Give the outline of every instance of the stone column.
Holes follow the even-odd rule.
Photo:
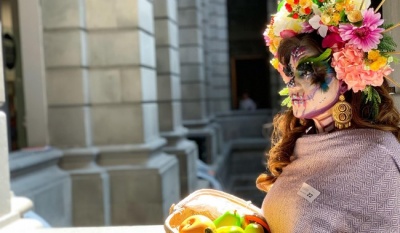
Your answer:
[[[382,11],[383,13],[383,17],[385,21],[385,23],[391,23],[396,24],[400,22],[400,16],[397,9],[400,7],[400,2],[398,1],[386,1],[383,5]],[[397,51],[400,51],[400,27],[398,27],[388,32],[393,38],[397,45]],[[398,64],[392,63],[391,67],[395,70],[390,76],[398,83],[400,83],[400,65]],[[396,94],[393,95],[397,109],[400,109],[400,87],[395,87]],[[395,86],[393,84],[389,82],[390,87],[391,86]]]
[[[197,145],[193,142],[186,139],[188,131],[182,124],[180,75],[178,30],[177,19],[177,4],[176,0],[156,0],[154,4],[155,30],[157,62],[157,87],[159,116],[158,117],[161,136],[167,139],[167,145],[163,150],[167,153],[176,155],[179,161],[181,196],[182,198],[192,192],[196,187],[197,181],[196,172],[197,174],[196,161],[198,157]]]
[[[178,12],[180,52],[180,58],[182,101],[182,108],[183,124],[189,128],[188,138],[196,140],[200,148],[200,152],[199,157],[207,163],[214,163],[218,155],[217,148],[216,132],[210,125],[209,111],[207,109],[207,86],[205,76],[204,39],[203,22],[203,4],[202,0],[178,0]]]
[[[178,164],[176,158],[161,151],[167,141],[159,136],[157,99],[153,5],[153,0],[120,0],[111,2],[107,0],[94,0],[58,1],[50,0],[48,10],[61,19],[74,21],[72,26],[57,25],[58,29],[46,30],[45,39],[46,65],[48,73],[48,82],[50,134],[52,144],[64,149],[65,154],[61,167],[69,169],[73,177],[73,190],[74,219],[78,225],[127,225],[161,223],[168,213],[170,205],[179,200]]]
[[[0,227],[4,225],[16,216],[10,216],[11,207],[10,202],[10,185],[9,174],[8,157],[7,122],[5,113],[2,111],[0,111]],[[5,103],[4,75],[3,65],[0,65],[0,105],[4,105]],[[3,64],[3,55],[2,46],[0,46],[0,64]],[[0,22],[0,32],[2,32],[1,21]],[[2,44],[2,38],[0,38],[0,44]]]
[[[227,14],[227,0],[207,0],[210,1],[210,11],[208,19],[214,19],[208,21],[209,27],[209,58],[208,58],[210,66],[210,74],[207,78],[209,85],[208,94],[209,98],[210,110],[212,113],[225,112],[230,111],[230,92],[229,69],[229,57]]]

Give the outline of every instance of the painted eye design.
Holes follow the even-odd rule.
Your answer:
[[[314,73],[313,66],[312,68],[312,64],[308,63],[303,63],[298,66],[296,70],[296,73],[299,78],[303,78],[308,79],[312,77]]]
[[[291,88],[295,87],[296,83],[295,85],[295,77],[293,77],[293,79],[292,77],[288,83],[287,82],[287,87]]]
[[[294,74],[290,66],[288,65],[284,67],[283,70],[284,74],[288,77],[294,78]]]

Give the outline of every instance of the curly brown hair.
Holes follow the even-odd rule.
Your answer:
[[[297,139],[302,136],[307,128],[314,125],[313,120],[301,120],[294,116],[291,108],[278,114],[274,118],[273,123],[274,129],[271,138],[271,148],[268,153],[267,157],[268,161],[267,166],[268,170],[268,174],[263,174],[258,177],[256,183],[258,188],[267,192],[282,172],[284,167],[291,163],[291,158],[295,145]],[[377,116],[371,117],[373,109],[372,103],[365,101],[362,91],[355,93],[350,90],[344,94],[347,102],[351,103],[353,116],[351,128],[368,128],[381,130],[391,132],[397,139],[400,143],[400,116],[399,111],[395,108],[393,100],[388,91],[388,84],[386,79],[381,87],[372,87],[378,92],[381,99],[379,106],[379,112]],[[320,41],[317,41],[314,36],[305,34],[282,40],[278,52],[278,57],[280,61],[284,66],[289,63],[291,51],[298,46],[304,46],[320,53],[323,51]],[[316,76],[325,75],[324,70],[315,66]],[[316,78],[315,82],[321,82],[320,78]]]

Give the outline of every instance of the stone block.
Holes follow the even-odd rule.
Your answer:
[[[181,85],[182,99],[187,100],[196,100],[205,99],[206,95],[206,91],[205,88],[204,83],[181,83]]]
[[[180,80],[179,76],[171,75],[159,75],[158,74],[157,79],[158,101],[166,101],[177,100],[181,98],[181,93]]]
[[[154,1],[154,17],[157,18],[161,17],[162,18],[168,18],[176,22],[177,20],[177,0],[156,0],[158,1]]]
[[[169,47],[158,47],[156,51],[157,53],[157,73],[160,74],[179,74],[180,65],[179,54],[177,49]]]
[[[178,48],[179,44],[178,39],[179,41],[178,34],[178,27],[176,23],[168,19],[157,19],[155,22],[155,31],[156,45],[159,46],[171,46],[175,48]]]
[[[158,116],[160,131],[163,132],[173,131],[174,129],[174,124],[173,117],[174,112],[172,102],[162,102],[158,103],[158,108],[159,118]]]
[[[110,221],[109,190],[109,181],[108,174],[104,171],[100,169],[95,170],[95,169],[78,172],[72,172],[71,175],[72,182],[73,212],[72,218],[73,226],[100,226],[109,225]]]
[[[10,213],[11,208],[10,203],[10,187],[9,178],[8,153],[8,149],[7,120],[6,116],[4,112],[0,111],[0,167],[0,181],[2,185],[0,185],[0,217]]]
[[[53,160],[53,164],[47,160],[47,164],[36,164],[40,169],[34,167],[26,168],[25,173],[21,173],[18,178],[12,179],[12,189],[15,195],[29,198],[34,204],[34,211],[43,218],[53,227],[64,227],[71,226],[71,208],[72,204],[71,193],[71,181],[67,173],[59,169],[56,165],[56,160]],[[43,157],[42,153],[36,155]]]
[[[196,63],[203,64],[204,62],[204,52],[202,47],[198,46],[181,46],[180,49],[180,56],[181,64],[192,63]]]
[[[179,170],[177,160],[174,156],[168,156],[164,154],[162,155],[156,155],[157,157],[148,163],[148,166],[142,166],[115,168],[108,169],[110,177],[112,225],[135,225],[162,224],[165,219],[168,215],[171,204],[176,203],[180,198],[179,175]]]
[[[179,31],[179,42],[181,46],[184,45],[199,45],[199,46],[203,45],[203,32],[198,28],[180,28]]]
[[[169,154],[174,155],[177,157],[179,164],[179,169],[180,173],[179,174],[180,180],[181,194],[181,198],[185,197],[196,189],[197,185],[197,167],[198,151],[197,144],[193,141],[183,139],[174,147],[167,147],[163,150]]]
[[[94,104],[105,103],[117,103],[121,102],[122,98],[121,91],[121,77],[119,69],[110,69],[106,70],[102,69],[92,69],[87,73],[89,73],[90,99],[90,103]]]
[[[198,101],[192,101],[182,100],[182,119],[185,120],[200,120],[204,118],[207,114],[206,108],[206,104],[204,100]]]
[[[180,69],[181,71],[181,75],[180,77],[183,82],[196,80],[201,81],[205,80],[204,66],[201,64],[182,64],[182,61]]]
[[[141,67],[136,67],[134,68],[127,68],[121,69],[121,93],[123,102],[132,102],[151,101],[155,101],[157,97],[156,74],[155,70],[147,68]]]
[[[159,138],[159,134],[158,115],[158,107],[156,103],[145,103],[147,104],[143,104],[143,119],[144,119],[142,123],[144,128],[144,142],[148,143]]]
[[[131,144],[147,142],[159,137],[158,136],[158,113],[156,103],[147,103],[145,104],[140,104],[122,105],[118,106],[114,105],[106,106],[95,106],[91,108],[93,139],[93,143],[96,145]]]
[[[181,103],[179,102],[161,102],[158,104],[159,118],[158,116],[159,123],[159,127],[161,132],[170,132],[174,131],[181,126]]]
[[[49,105],[82,105],[88,103],[87,82],[87,70],[80,68],[74,68],[72,69],[48,69],[46,72],[46,77],[47,99]]]
[[[155,44],[154,37],[142,31],[136,30],[124,30],[119,31],[97,31],[89,32],[88,37],[88,48],[89,66],[102,67],[113,66],[136,65],[143,65],[151,67],[155,67]]]
[[[81,14],[84,2],[83,0],[73,0],[69,1],[61,0],[40,0],[43,26],[44,29],[46,29],[73,28],[84,27],[84,15]]]
[[[93,139],[93,144],[99,146],[103,145],[122,144],[130,144],[143,142],[144,138],[143,115],[143,108],[141,104],[135,105],[116,105],[98,106],[94,106],[90,109]]]
[[[231,111],[231,106],[230,99],[218,99],[210,102],[211,106],[210,109],[215,113],[227,112]]]
[[[201,24],[202,20],[201,13],[196,9],[183,9],[178,11],[178,23],[179,27],[199,27],[203,24]]]
[[[222,86],[228,89],[229,89],[230,81],[228,76],[226,75],[214,75],[214,78],[212,80],[212,84],[213,86],[217,86],[221,87]]]
[[[49,122],[50,144],[54,146],[62,148],[67,147],[83,147],[91,145],[91,137],[88,123],[89,115],[88,117],[89,112],[87,107],[65,107],[61,108],[57,107],[49,108],[48,116],[49,114]]]
[[[107,0],[86,0],[86,20],[88,29],[124,28],[131,28],[138,27],[153,34],[154,30],[153,7],[151,2],[147,0],[114,0],[112,4]]]
[[[199,0],[179,0],[177,1],[178,5],[178,9],[185,8],[201,8],[201,1]]]
[[[215,53],[214,56],[215,56],[214,58],[216,63],[221,64],[221,63],[223,64],[227,64],[229,63],[228,58],[228,54],[224,52],[217,52],[219,53]]]
[[[85,52],[83,48],[84,48],[86,41],[86,32],[76,29],[77,30],[59,31],[45,31],[44,34],[44,43],[43,41],[45,60],[45,65],[47,68],[52,67],[75,66],[79,66],[79,67],[87,65],[87,61]]]

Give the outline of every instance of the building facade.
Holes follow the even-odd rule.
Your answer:
[[[258,138],[263,124],[271,120],[271,112],[260,111],[250,115],[231,111],[232,88],[228,36],[227,0],[117,0],[113,1],[105,0],[2,0],[2,28],[13,38],[3,37],[3,41],[10,43],[3,59],[6,65],[1,68],[0,101],[3,106],[0,117],[0,227],[20,222],[24,212],[32,209],[54,227],[162,224],[169,212],[170,206],[198,188],[196,163],[199,158],[216,169],[222,180],[229,176],[225,166],[237,140],[245,138]],[[390,1],[384,4],[384,16],[391,22],[399,22],[400,18],[395,12],[400,3]],[[276,3],[268,1],[269,12],[275,11]],[[393,30],[393,37],[400,43],[400,31]],[[270,92],[276,92],[277,82],[273,79]],[[26,227],[38,227],[38,222],[24,223]],[[24,116],[13,118],[16,126],[6,123],[14,116]],[[11,154],[7,148],[16,148]],[[399,80],[398,71],[393,78]],[[246,139],[235,145],[243,145]],[[246,145],[254,146],[254,140]],[[9,93],[11,86],[14,94]]]

